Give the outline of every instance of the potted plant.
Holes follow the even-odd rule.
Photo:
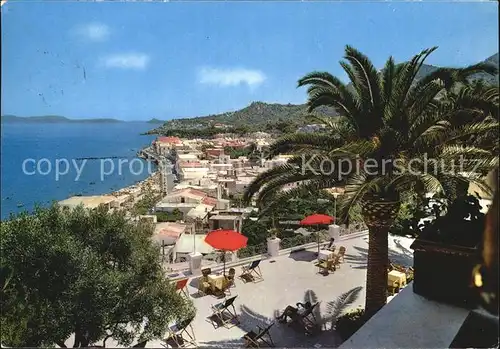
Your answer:
[[[410,247],[414,250],[414,274],[413,291],[418,294],[430,299],[471,309],[475,304],[475,293],[471,285],[471,278],[473,266],[477,263],[478,250],[485,224],[485,215],[482,213],[478,198],[471,195],[466,195],[457,198],[449,206],[433,207],[436,216],[434,220],[424,224],[420,234]]]

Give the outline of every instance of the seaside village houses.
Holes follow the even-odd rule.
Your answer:
[[[261,172],[287,162],[287,157],[283,156],[270,160],[259,159],[256,163],[252,163],[245,157],[232,158],[223,152],[225,147],[243,149],[252,142],[257,145],[257,151],[269,144],[269,134],[259,132],[253,138],[235,139],[221,137],[208,141],[193,139],[181,139],[177,137],[158,137],[151,145],[140,152],[141,156],[158,164],[158,170],[156,174],[142,183],[138,183],[110,195],[92,196],[75,196],[59,202],[62,207],[74,207],[81,205],[90,209],[103,206],[110,210],[119,209],[129,210],[132,205],[143,197],[145,184],[150,185],[160,193],[160,198],[151,209],[150,214],[131,218],[150,219],[155,225],[154,241],[161,243],[164,260],[175,268],[177,263],[187,263],[190,255],[195,252],[201,254],[203,258],[213,258],[214,250],[203,241],[209,231],[220,229],[229,229],[241,232],[243,221],[253,209],[231,206],[231,198],[241,195],[254,178]],[[180,219],[175,222],[158,222],[156,214],[163,213],[180,213]],[[235,252],[226,258],[233,261],[236,257]]]

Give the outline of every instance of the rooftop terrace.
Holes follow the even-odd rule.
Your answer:
[[[347,249],[345,261],[337,271],[326,276],[318,273],[318,268],[314,266],[316,259],[315,255],[316,247],[290,253],[289,250],[283,250],[284,254],[274,258],[266,258],[259,264],[264,280],[256,283],[245,283],[237,277],[235,287],[231,289],[231,296],[237,295],[235,305],[239,318],[239,324],[231,328],[220,327],[216,329],[208,319],[211,314],[211,306],[224,300],[208,295],[200,296],[197,289],[197,278],[191,278],[188,283],[188,292],[198,310],[193,326],[197,344],[202,347],[242,347],[244,343],[241,337],[250,330],[256,330],[257,325],[263,326],[274,320],[277,310],[281,311],[288,305],[294,305],[298,302],[304,302],[305,297],[321,302],[316,316],[319,320],[326,315],[327,302],[332,301],[344,293],[360,286],[364,287],[352,307],[363,306],[365,298],[364,290],[366,275],[366,261],[368,245],[366,232],[363,233],[343,236],[336,242],[337,248],[344,245]],[[323,347],[337,347],[341,343],[333,331],[323,331],[312,336],[307,336],[286,325],[277,323],[269,330],[276,347],[314,347],[317,343]],[[399,237],[389,237],[390,259],[408,265],[412,265],[412,254],[408,247],[413,240]],[[148,342],[146,347],[165,347],[160,340]],[[232,265],[236,270],[236,277],[242,273],[237,261],[227,266],[226,270]],[[106,344],[109,348],[119,346],[109,339]],[[221,271],[221,265],[212,265],[212,271]],[[262,257],[252,257],[257,260]]]

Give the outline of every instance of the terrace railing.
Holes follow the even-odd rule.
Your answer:
[[[305,236],[298,234],[291,237],[282,238],[280,244],[280,251],[285,252],[289,252],[304,248],[308,248],[313,247],[317,240],[316,234]],[[226,261],[226,265],[230,265],[234,263],[242,262],[246,260],[250,260],[265,255],[267,256],[267,243],[263,243],[256,245],[250,245],[237,251],[237,261]],[[362,223],[350,224],[349,228],[341,225],[340,232],[340,236],[346,236],[350,234],[358,233],[367,230],[366,224]],[[168,272],[182,273],[189,270],[189,262],[182,262],[184,263],[166,264],[165,266]],[[214,254],[212,255],[208,255],[203,258],[203,266],[215,268],[214,267],[223,265],[218,255]],[[327,232],[322,232],[320,235],[320,244],[324,245],[329,242],[330,239]]]

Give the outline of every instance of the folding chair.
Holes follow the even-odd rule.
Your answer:
[[[230,268],[229,271],[228,275],[226,277],[225,284],[223,290],[225,294],[227,294],[231,295],[231,293],[230,289],[233,287],[235,287],[235,272],[236,272],[234,268]]]
[[[341,262],[340,264],[340,259],[343,258],[341,255],[338,254],[333,256],[332,263],[333,270],[336,271],[337,268],[340,268]]]
[[[399,282],[396,281],[392,283],[393,284],[388,283],[387,292],[388,290],[388,295],[394,295],[400,291],[400,287]]]
[[[342,245],[339,249],[339,251],[337,255],[339,256],[339,263],[341,259],[343,263],[345,260],[344,256],[346,251],[346,248],[343,246]]]
[[[183,293],[185,295],[189,298],[189,293],[188,295],[187,287],[188,279],[183,279],[178,281],[177,280],[176,287],[176,291],[179,291],[179,293]]]
[[[292,316],[292,320],[289,324],[289,325],[300,324],[302,328],[306,331],[307,334],[311,334],[311,331],[307,328],[309,327],[313,327],[317,325],[316,322],[317,320],[314,314],[314,310],[319,304],[319,302],[317,302],[314,304],[303,313],[301,314],[298,313]],[[311,315],[313,319],[313,320],[310,319]]]
[[[260,280],[258,281],[263,281],[263,277],[260,268],[259,263],[260,265],[261,260],[255,260],[247,267],[242,267],[242,273],[240,277],[243,279],[249,278],[253,281]]]
[[[237,313],[236,315],[236,310],[234,306],[234,302],[237,297],[238,296],[234,296],[225,300],[226,301],[211,306],[213,312],[212,317],[214,316],[220,320],[221,324],[225,327],[236,319],[236,323],[239,323]],[[231,310],[232,307],[232,312]]]
[[[196,341],[193,329],[191,324],[195,317],[191,317],[172,326],[168,330],[168,336],[164,341],[168,346],[170,340],[178,347],[197,347]]]
[[[328,272],[329,270],[334,271],[333,266],[333,260],[328,260],[324,261],[321,261],[315,264],[315,266],[319,268],[319,269],[318,273],[323,274],[328,274]]]
[[[197,281],[198,285],[198,291],[200,295],[206,295],[211,292],[211,286],[209,282],[208,281],[208,277],[204,276],[200,276]]]
[[[253,347],[261,348],[259,341],[263,343],[270,348],[275,346],[271,336],[269,332],[270,328],[274,325],[274,321],[265,328],[257,326],[258,330],[257,332],[251,331],[247,333],[242,337],[246,342],[246,348]],[[270,341],[267,341],[263,338],[267,335]]]

